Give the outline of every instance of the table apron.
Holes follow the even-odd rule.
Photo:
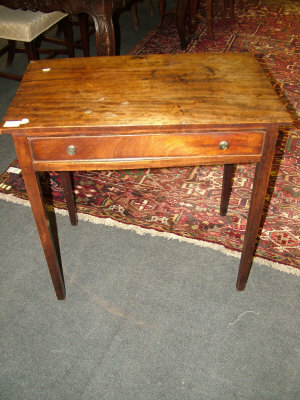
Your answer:
[[[105,170],[133,169],[152,168],[179,167],[201,165],[220,165],[227,164],[250,163],[255,163],[261,161],[261,155],[244,155],[240,156],[215,156],[183,157],[168,157],[145,159],[138,158],[132,159],[87,160],[65,161],[33,161],[32,166],[35,171],[82,171]]]

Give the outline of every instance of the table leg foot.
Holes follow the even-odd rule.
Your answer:
[[[244,291],[246,287],[247,281],[243,282],[237,281],[236,286],[237,291]]]

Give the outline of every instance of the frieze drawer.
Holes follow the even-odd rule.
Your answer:
[[[203,133],[157,134],[115,135],[94,136],[84,137],[86,136],[35,138],[29,139],[34,160],[39,161],[80,160],[126,159],[145,158],[178,157],[240,155],[255,155],[261,154],[263,139],[263,131],[248,131],[246,132],[225,133],[219,132]]]

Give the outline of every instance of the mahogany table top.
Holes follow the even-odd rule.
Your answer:
[[[3,127],[6,121],[20,121],[24,119],[29,122],[20,125],[18,131],[25,133],[32,131],[57,129],[86,127],[90,129],[114,127],[129,127],[189,126],[257,124],[291,124],[291,119],[276,95],[269,81],[254,55],[247,53],[202,53],[194,54],[131,56],[83,58],[34,61],[29,65],[13,101],[2,123],[1,133],[10,133],[12,128]]]

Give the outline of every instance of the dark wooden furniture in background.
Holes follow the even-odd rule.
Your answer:
[[[237,290],[243,290],[246,285],[252,262],[265,199],[279,125],[292,123],[291,118],[279,101],[263,71],[253,55],[248,53],[225,53],[219,54],[201,53],[196,54],[107,57],[83,58],[34,61],[29,66],[3,121],[1,132],[12,135],[47,262],[58,299],[65,299],[65,285],[57,251],[53,244],[52,235],[39,183],[38,171],[62,171],[63,184],[72,224],[76,224],[76,213],[70,180],[67,171],[86,170],[98,170],[224,164],[224,182],[222,191],[220,213],[225,214],[228,206],[234,163],[256,163],[256,169],[244,243],[237,280]]]
[[[131,8],[133,16],[134,25],[137,30],[139,29],[138,11],[137,8],[137,1],[134,1],[131,6]],[[153,16],[154,12],[154,8],[153,5],[152,0],[147,0],[149,7],[149,11],[151,16]],[[158,0],[160,1],[162,0]]]
[[[205,20],[207,27],[207,33],[210,40],[214,39],[213,30],[213,3],[217,1],[222,4],[220,5],[223,23],[227,22],[226,21],[227,13],[227,8],[229,8],[229,14],[231,19],[234,20],[234,0],[205,0],[203,1],[205,8]],[[195,32],[198,24],[198,19],[202,18],[198,12],[198,8],[199,0],[190,0],[189,5],[189,11],[188,24],[190,32]]]
[[[27,9],[33,11],[49,12],[56,11],[60,11],[69,14],[79,14],[81,13],[90,15],[94,21],[95,29],[97,55],[115,55],[116,49],[115,33],[113,23],[113,15],[115,11],[123,8],[126,6],[127,0],[0,0],[0,4],[10,8],[19,9]]]
[[[177,28],[180,39],[181,44],[184,49],[187,46],[188,42],[187,38],[190,33],[194,33],[196,30],[199,18],[201,18],[198,12],[199,0],[181,0],[177,0],[176,16],[176,20]],[[213,40],[213,6],[217,1],[220,5],[223,23],[225,23],[227,16],[229,16],[231,21],[235,20],[234,19],[234,0],[200,0],[205,8],[205,22],[207,26],[207,32],[209,39]],[[158,0],[164,2],[167,0]]]
[[[28,61],[39,59],[39,54],[44,54],[46,59],[53,58],[58,54],[66,54],[70,57],[74,57],[74,47],[72,27],[69,22],[69,16],[65,14],[58,12],[43,14],[46,17],[43,23],[40,22],[39,17],[35,12],[27,12],[20,10],[13,10],[0,5],[0,38],[7,40],[7,45],[0,50],[0,57],[7,53],[7,67],[12,64],[16,53],[26,53]],[[59,24],[64,35],[64,41],[45,36],[45,32],[49,31],[49,26],[52,27]],[[20,81],[23,76],[0,71],[0,77]],[[64,47],[48,48],[42,47],[41,44],[44,40]],[[34,27],[36,23],[38,27],[33,34],[31,30],[25,30],[29,26]],[[16,42],[23,42],[24,47],[18,47]]]

